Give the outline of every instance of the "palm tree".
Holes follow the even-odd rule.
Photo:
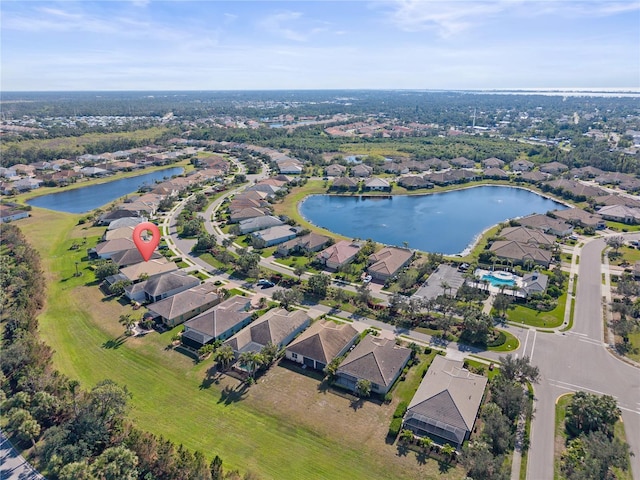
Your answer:
[[[261,354],[256,352],[247,351],[242,353],[239,358],[239,362],[242,367],[246,368],[249,373],[251,378],[254,379],[255,372],[260,365],[262,365],[264,360]]]
[[[451,459],[456,451],[455,447],[454,447],[448,443],[443,446],[442,446],[441,450],[442,454],[446,456],[449,459]]]
[[[420,439],[420,445],[424,448],[428,450],[431,450],[432,447],[434,442],[433,441],[430,437],[424,437]]]
[[[136,322],[131,316],[131,314],[122,314],[119,318],[119,323],[121,323],[126,328],[126,332],[124,333],[128,334],[132,333],[133,328],[136,323]]]
[[[229,345],[224,345],[216,351],[216,361],[220,362],[222,366],[223,370],[226,369],[235,358],[235,354],[232,347]]]
[[[445,281],[443,281],[440,285],[440,286],[443,290],[443,295],[446,296],[446,292],[451,289],[450,285]]]

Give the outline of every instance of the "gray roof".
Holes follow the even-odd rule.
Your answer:
[[[522,290],[529,295],[536,292],[543,292],[546,290],[548,283],[548,276],[544,274],[534,271],[523,276],[522,282],[523,284]]]
[[[246,219],[239,222],[239,225],[241,232],[246,233],[267,228],[276,226],[280,226],[284,224],[284,222],[278,218],[274,216],[268,215],[270,216],[265,216]]]
[[[488,378],[474,374],[463,368],[463,362],[458,360],[451,360],[437,354],[410,403],[407,412],[407,417],[416,414],[428,419],[434,423],[439,422],[457,429],[472,430],[484,393]]]
[[[197,278],[189,275],[181,270],[177,270],[152,277],[141,283],[144,287],[144,291],[151,297],[155,297],[165,292],[171,291],[188,285],[194,287],[200,284],[200,280]]]
[[[341,352],[358,334],[357,330],[349,324],[339,324],[326,320],[321,320],[316,322],[289,345],[287,350],[303,356],[327,364]]]
[[[386,339],[367,335],[360,342],[349,354],[338,368],[338,374],[343,373],[353,376],[359,379],[365,379],[382,386],[389,386],[394,380],[400,370],[406,365],[411,353],[410,349],[397,345],[394,340]]]
[[[211,283],[205,283],[159,301],[148,306],[149,310],[167,319],[172,319],[193,311],[202,306],[215,301],[220,298],[216,292],[217,287]]]
[[[250,325],[246,327],[224,343],[230,345],[237,352],[254,351],[258,351],[263,347],[270,343],[277,345],[281,345],[284,340],[293,333],[309,323],[310,318],[304,311],[296,310],[290,312],[284,309],[272,309],[263,315]]]
[[[248,311],[250,307],[250,299],[236,295],[198,315],[185,323],[185,335],[189,336],[193,336],[192,332],[206,335],[206,336],[215,338],[223,334],[237,325],[242,323],[250,317],[251,313]],[[203,343],[199,338],[193,338]]]
[[[536,229],[519,226],[517,227],[508,227],[501,230],[499,236],[506,239],[523,243],[531,243],[541,245],[552,245],[555,243],[556,237],[551,235],[546,234]]]
[[[120,267],[122,267],[142,262],[145,260],[142,255],[137,248],[134,248],[126,250],[120,251],[116,253],[111,256],[111,260],[115,263]],[[154,251],[149,259],[157,259],[162,257],[159,253]]]

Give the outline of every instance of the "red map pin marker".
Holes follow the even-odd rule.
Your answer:
[[[154,224],[150,222],[143,222],[136,226],[133,232],[133,240],[137,248],[145,261],[145,262],[149,261],[160,241],[161,236],[158,227]],[[145,241],[142,237],[143,233],[147,231],[151,232],[151,238],[149,241]]]

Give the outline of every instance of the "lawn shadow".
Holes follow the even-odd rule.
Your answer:
[[[453,466],[451,462],[449,461],[439,461],[439,472],[442,474],[448,473],[449,471]]]
[[[398,442],[397,449],[397,455],[401,457],[404,457],[408,455],[409,449],[405,442]]]
[[[248,385],[244,382],[234,388],[230,386],[226,386],[222,391],[218,403],[223,403],[227,406],[233,403],[241,401],[244,397],[248,391]]]
[[[426,464],[429,457],[428,453],[424,450],[419,450],[421,451],[416,452],[416,460],[419,465],[423,465]]]
[[[393,435],[390,433],[388,433],[385,438],[385,444],[389,445],[393,445],[396,440],[397,436],[398,435]]]
[[[322,393],[326,393],[329,391],[330,387],[330,383],[325,379],[324,379],[318,384],[317,388],[318,392]]]
[[[111,339],[107,341],[102,344],[102,347],[106,349],[116,349],[120,347],[127,339],[128,337],[124,334],[114,339]]]
[[[356,412],[363,407],[364,403],[364,399],[359,397],[353,399],[350,403],[350,407]]]
[[[219,371],[216,365],[212,365],[207,371],[199,387],[200,390],[207,389],[213,384],[219,384],[221,375],[223,375]]]

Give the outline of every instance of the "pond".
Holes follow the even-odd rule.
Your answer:
[[[299,206],[300,212],[309,222],[350,238],[371,239],[383,244],[402,246],[406,242],[410,248],[428,252],[436,252],[448,255],[465,254],[484,230],[506,220],[535,213],[545,213],[550,210],[567,209],[565,205],[525,189],[499,186],[482,186],[434,194],[378,197],[315,195],[307,197]]]
[[[180,167],[172,167],[153,172],[103,183],[91,185],[71,190],[66,190],[34,198],[26,202],[30,205],[57,211],[72,213],[84,213],[100,207],[118,198],[135,192],[142,186],[151,184],[182,173],[184,169]]]

